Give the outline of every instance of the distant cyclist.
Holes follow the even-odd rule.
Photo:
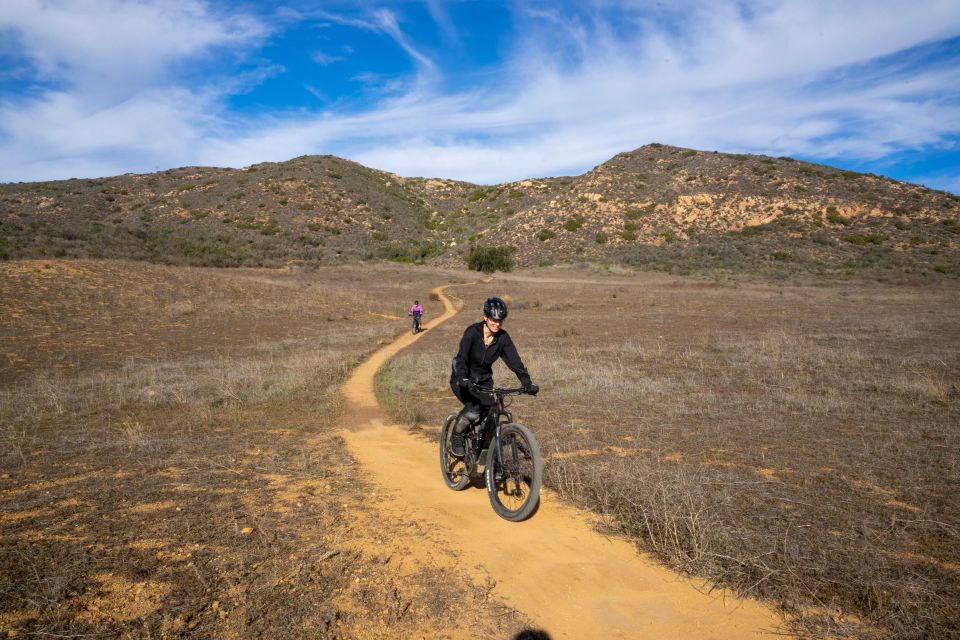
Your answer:
[[[408,315],[412,316],[413,320],[413,332],[415,333],[421,329],[422,323],[423,307],[420,305],[419,300],[415,300],[414,305],[410,309]]]
[[[451,441],[451,454],[462,457],[465,453],[463,432],[480,418],[481,411],[493,403],[491,394],[474,394],[470,388],[472,383],[485,388],[493,387],[492,364],[501,357],[510,370],[516,374],[521,384],[532,395],[536,395],[540,389],[532,381],[510,336],[502,327],[508,313],[506,303],[499,297],[490,297],[483,303],[483,321],[468,326],[461,339],[458,352],[454,360],[450,383],[453,393],[464,406],[455,425]]]

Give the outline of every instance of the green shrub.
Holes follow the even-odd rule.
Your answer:
[[[596,233],[595,239],[598,244],[603,244],[607,242],[609,237],[607,233],[602,231]]]
[[[856,245],[861,245],[874,244],[878,245],[882,244],[885,239],[885,236],[878,234],[850,234],[843,237],[844,240]]]
[[[754,225],[745,226],[740,232],[741,235],[747,237],[752,237],[760,234],[768,230],[770,228],[764,224]]]
[[[644,212],[644,209],[635,208],[631,208],[625,212],[626,218],[630,220],[636,220],[643,216]]]
[[[637,236],[635,231],[626,229],[619,233],[622,239],[627,241],[631,241],[635,240]]]
[[[537,238],[542,241],[545,241],[555,237],[556,233],[551,230],[544,228],[537,234]]]
[[[498,247],[472,247],[466,263],[470,269],[487,273],[492,273],[495,271],[512,271],[513,263],[512,255],[516,248],[511,246],[500,246]]]
[[[580,215],[576,215],[566,221],[564,225],[564,229],[570,232],[574,232],[578,230],[583,226],[584,222],[584,218]]]
[[[487,199],[487,192],[483,189],[477,189],[469,194],[468,201],[473,202],[477,202]]]
[[[524,193],[522,191],[515,189],[514,189],[509,192],[509,197],[512,198],[518,198],[523,197]]]
[[[839,224],[843,226],[848,226],[852,224],[852,220],[840,214],[834,205],[827,208],[827,214],[826,218],[828,222],[835,224]]]

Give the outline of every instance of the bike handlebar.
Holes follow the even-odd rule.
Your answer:
[[[507,388],[487,388],[481,387],[472,382],[471,381],[470,386],[473,392],[478,393],[489,393],[497,395],[512,395],[525,394],[529,393],[527,387]]]

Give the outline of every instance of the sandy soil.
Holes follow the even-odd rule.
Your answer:
[[[629,542],[597,534],[593,517],[562,504],[545,490],[539,510],[525,523],[510,523],[496,517],[482,488],[453,493],[441,480],[436,445],[418,438],[388,420],[377,404],[373,388],[374,373],[391,357],[420,338],[407,333],[363,362],[343,387],[348,401],[344,417],[344,436],[351,450],[380,488],[376,508],[386,516],[420,523],[459,556],[460,569],[478,580],[495,583],[491,595],[520,610],[552,638],[753,638],[783,635],[782,620],[769,608],[718,589],[710,592],[638,554]],[[454,316],[458,312],[441,287],[436,289],[447,311],[427,324],[427,331]]]

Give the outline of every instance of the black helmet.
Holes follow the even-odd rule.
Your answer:
[[[508,314],[507,306],[503,299],[496,297],[490,297],[483,303],[483,314],[490,319],[504,321]]]

